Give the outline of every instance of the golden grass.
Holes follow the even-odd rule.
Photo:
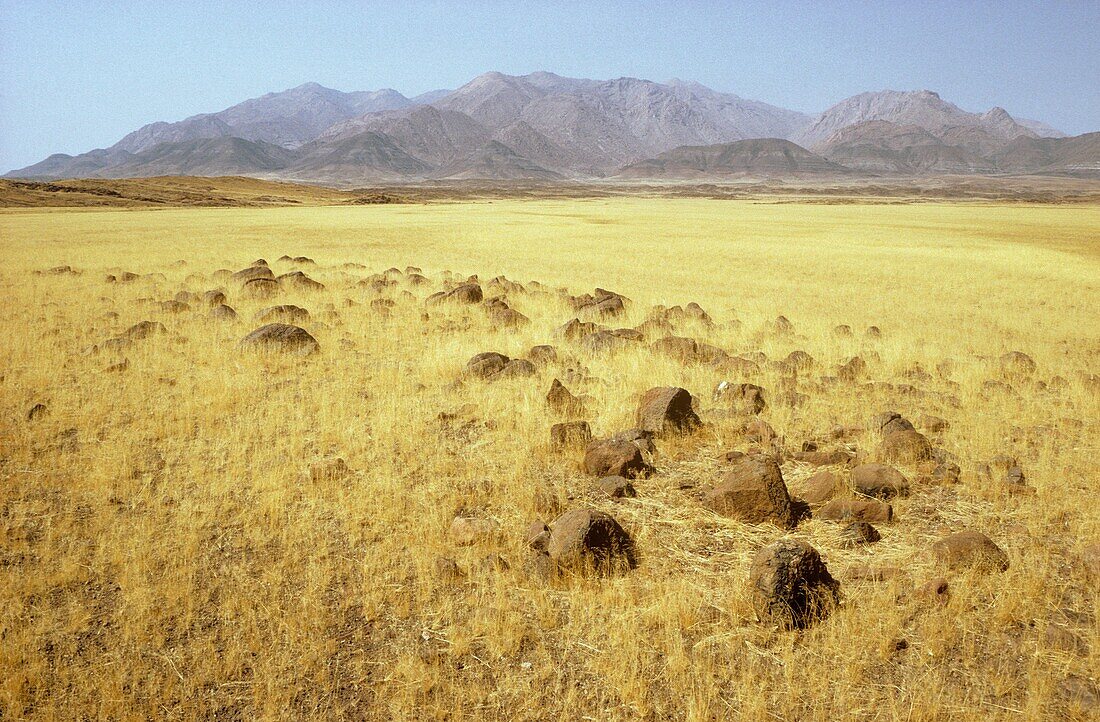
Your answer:
[[[1100,334],[1100,208],[991,205],[816,205],[620,198],[584,201],[507,201],[418,206],[127,211],[19,211],[0,214],[3,343],[0,347],[0,719],[149,719],[1057,719],[1074,714],[1058,691],[1064,678],[1095,676],[1100,646],[1096,581],[1088,579],[1078,554],[1100,537],[1097,497]],[[796,387],[806,402],[792,407],[778,401],[784,374],[772,365],[744,379],[769,389],[768,419],[790,449],[886,409],[945,417],[952,426],[933,441],[959,458],[964,483],[950,487],[919,485],[870,550],[844,550],[834,524],[810,519],[791,533],[815,544],[842,585],[844,604],[831,618],[801,634],[771,629],[755,621],[745,584],[752,554],[785,532],[718,517],[702,508],[694,492],[719,478],[723,451],[746,447],[734,421],[715,419],[692,438],[659,442],[658,475],[637,483],[639,498],[618,503],[599,498],[572,456],[548,450],[545,390],[571,364],[593,378],[566,385],[595,399],[592,427],[599,436],[632,426],[637,395],[653,385],[683,385],[707,407],[720,374],[637,350],[595,357],[552,335],[573,313],[557,293],[513,294],[508,300],[532,321],[520,331],[493,330],[482,308],[426,309],[421,301],[449,271],[588,290],[601,285],[635,300],[621,326],[642,322],[652,304],[701,303],[717,324],[682,331],[736,353],[762,351],[773,361],[801,348],[817,361]],[[525,572],[524,528],[578,505],[608,510],[636,537],[641,561],[637,570],[617,578],[548,586]],[[1005,574],[950,573],[952,600],[944,609],[896,599],[937,572],[927,550],[936,537],[967,526],[987,532],[1012,558]],[[322,353],[309,361],[241,356],[234,349],[259,307],[292,302],[309,309]],[[305,273],[327,285],[325,292],[252,302],[211,274],[265,257],[279,273],[283,253],[317,260]],[[570,360],[533,378],[452,386],[469,356],[489,349],[520,357],[536,343],[553,343]],[[372,273],[413,264],[434,282],[397,301],[388,317],[370,309],[373,293],[355,283]],[[173,316],[148,303],[224,286],[241,321],[214,323],[200,306]],[[83,351],[145,319],[161,320],[170,331],[126,349],[127,372],[103,373],[118,356]],[[1018,456],[1037,494],[1017,497],[975,475],[977,466],[1000,452]],[[1008,392],[984,389],[1002,352],[1031,354],[1039,373]],[[454,547],[446,532],[459,511],[496,520],[500,533],[471,547]],[[867,361],[875,388],[826,381],[838,363],[857,353]],[[302,473],[312,462],[335,454],[353,470],[348,479],[312,481]],[[1044,631],[1053,622],[1090,645],[1084,655],[1050,649]],[[853,578],[856,565],[902,568],[902,575],[881,583]],[[435,573],[438,557],[454,558],[467,576],[455,584]],[[794,336],[775,336],[765,325],[781,313],[794,323]],[[153,275],[122,286],[102,280],[119,269]],[[791,488],[814,470],[789,461],[783,471]],[[503,555],[508,571],[482,571],[489,554]],[[64,263],[81,275],[33,275]],[[40,401],[50,414],[32,423],[24,415]],[[851,339],[831,333],[841,322],[855,329]],[[878,342],[862,336],[872,323],[884,331]],[[917,363],[930,377],[906,376]]]

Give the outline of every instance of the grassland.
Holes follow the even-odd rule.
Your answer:
[[[0,719],[203,719],[1037,719],[1086,718],[1100,653],[1099,587],[1084,558],[1100,538],[1098,459],[1100,452],[1100,207],[961,203],[886,205],[615,198],[311,208],[5,211],[0,216],[0,360]],[[768,420],[789,452],[885,410],[944,417],[950,427],[930,437],[963,468],[957,486],[917,485],[869,550],[844,549],[835,524],[812,518],[790,533],[817,546],[842,586],[843,606],[804,633],[779,631],[755,620],[745,584],[754,551],[787,533],[770,525],[745,525],[707,512],[694,494],[721,476],[723,452],[749,446],[735,421],[707,413],[720,372],[656,355],[644,343],[613,354],[590,354],[553,333],[575,314],[556,286],[576,293],[610,287],[634,300],[616,327],[640,324],[654,306],[699,302],[716,323],[678,331],[740,354],[765,353],[758,370],[737,379],[769,390]],[[658,474],[636,483],[638,499],[603,499],[578,469],[579,455],[550,451],[545,393],[555,376],[593,399],[588,419],[599,437],[632,426],[638,395],[653,386],[681,385],[699,398],[706,427],[690,437],[659,442]],[[641,564],[626,576],[549,584],[528,573],[523,533],[529,523],[583,505],[611,512],[636,539]],[[961,528],[981,529],[1007,551],[1012,565],[1005,573],[949,572],[950,603],[929,606],[905,594],[940,571],[928,552],[934,539]],[[256,311],[277,302],[305,306],[322,353],[308,360],[244,356],[234,349]],[[524,282],[507,300],[531,320],[521,329],[495,329],[482,307],[425,308],[424,296],[469,273]],[[292,271],[283,254],[314,259],[302,269],[327,290],[251,301],[216,273],[266,258],[277,271]],[[469,357],[488,349],[519,357],[540,342],[555,344],[562,360],[530,378],[456,384]],[[216,322],[201,305],[171,314],[154,303],[222,286],[241,320]],[[977,470],[997,453],[1017,456],[1035,494],[1015,495]],[[420,266],[433,284],[374,290],[358,283],[374,272]],[[447,529],[459,512],[492,520],[498,530],[470,546],[456,546]],[[142,320],[160,320],[169,331],[118,351],[90,349]],[[1017,349],[1036,360],[1034,378],[1004,378],[996,359]],[[860,383],[832,382],[837,365],[858,354],[869,368]],[[310,464],[336,456],[352,470],[345,478],[310,478]],[[814,357],[813,370],[792,376],[778,361],[797,349]],[[782,468],[792,490],[816,469],[790,460]],[[859,567],[901,570],[889,579],[869,580]],[[439,574],[440,557],[456,560],[462,579]],[[122,270],[145,275],[126,285],[104,281]],[[792,335],[769,330],[780,313],[793,323]],[[395,301],[388,314],[369,305],[379,294]],[[859,453],[874,453],[871,437],[851,440]],[[36,275],[63,264],[77,274]],[[36,402],[49,413],[26,420]],[[106,373],[124,355],[128,369]],[[500,554],[508,569],[484,561]]]

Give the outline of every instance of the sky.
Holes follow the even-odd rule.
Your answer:
[[[455,88],[490,69],[516,75],[541,69],[573,77],[695,80],[718,90],[806,112],[817,112],[853,94],[870,90],[933,90],[968,111],[982,111],[998,104],[1019,117],[1039,119],[1071,134],[1100,131],[1100,2],[928,1],[832,2],[827,0],[746,2],[565,2],[458,2],[402,0],[378,2],[134,0],[130,2],[0,0],[0,172],[33,163],[56,151],[74,154],[109,145],[145,123],[217,111],[248,98],[314,81],[344,91],[390,87],[409,95],[439,88]]]

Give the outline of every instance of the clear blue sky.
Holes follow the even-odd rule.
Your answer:
[[[663,80],[673,77],[696,80],[714,88],[808,112],[818,111],[850,95],[867,90],[928,88],[969,111],[1001,105],[1017,116],[1037,118],[1073,134],[1100,129],[1100,0],[1073,2],[922,2],[915,0],[887,2],[417,2],[413,0],[374,2],[250,2],[238,1],[52,2],[45,0],[0,0],[0,170],[23,166],[54,152],[76,153],[109,145],[144,123],[219,110],[243,99],[313,81],[345,91],[391,87],[410,95],[441,87],[455,87],[489,69],[518,74],[539,70],[599,79],[626,76]]]

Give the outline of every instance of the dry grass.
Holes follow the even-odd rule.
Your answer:
[[[1058,719],[1071,714],[1058,690],[1066,676],[1088,677],[1098,666],[1097,585],[1086,576],[1078,554],[1100,536],[1097,508],[1100,400],[1095,379],[1100,348],[1100,208],[990,205],[848,206],[617,199],[345,208],[9,212],[0,216],[3,343],[0,352],[0,719],[220,719]],[[815,544],[842,585],[845,603],[830,619],[803,633],[779,632],[755,621],[745,586],[752,553],[784,532],[716,517],[701,507],[694,492],[719,477],[723,451],[745,447],[733,421],[714,420],[695,437],[661,443],[657,476],[638,483],[639,498],[618,503],[597,497],[574,457],[549,452],[543,395],[566,365],[585,368],[592,380],[566,384],[596,399],[592,425],[598,435],[632,426],[636,395],[654,385],[682,385],[706,406],[719,375],[637,350],[592,358],[551,333],[573,314],[555,292],[510,295],[532,324],[518,332],[492,329],[482,308],[423,309],[422,298],[442,285],[445,270],[567,286],[574,292],[608,287],[635,299],[623,326],[643,321],[651,304],[701,303],[717,326],[682,331],[737,353],[808,351],[817,365],[798,379],[803,405],[772,404],[764,415],[793,450],[838,424],[860,424],[884,409],[945,417],[952,426],[933,440],[960,459],[962,485],[918,487],[868,551],[842,549],[835,525],[812,519],[791,532]],[[584,504],[612,512],[637,539],[641,566],[623,577],[550,586],[526,574],[522,533],[529,522]],[[306,272],[328,286],[323,293],[279,298],[308,308],[323,353],[308,361],[240,356],[233,348],[261,306],[211,274],[265,257],[281,273],[283,253],[317,260]],[[966,527],[984,530],[1010,554],[1011,568],[1001,575],[951,573],[952,600],[944,609],[896,599],[937,572],[927,550],[938,535]],[[451,386],[470,355],[489,349],[520,357],[535,343],[553,343],[572,361],[528,379]],[[421,265],[434,284],[401,297],[388,317],[370,310],[373,293],[355,283],[374,271]],[[200,308],[169,315],[148,302],[224,285],[241,321],[217,324]],[[103,373],[118,357],[84,350],[145,319],[161,320],[170,331],[127,349],[128,371]],[[977,477],[975,467],[999,452],[1017,455],[1037,493],[1021,498]],[[1039,363],[1037,377],[1006,392],[982,389],[1008,350],[1026,351]],[[495,519],[500,533],[472,547],[455,548],[446,531],[458,511]],[[854,353],[867,359],[874,388],[821,380]],[[303,478],[309,463],[330,455],[342,457],[354,473],[340,482]],[[1084,655],[1052,650],[1043,639],[1050,623],[1069,629],[1090,646]],[[904,573],[883,583],[855,579],[854,566],[899,567]],[[437,557],[455,558],[467,577],[453,584],[434,571]],[[778,395],[783,373],[767,365],[749,380]],[[794,336],[771,335],[765,324],[782,313],[792,320]],[[152,275],[123,286],[102,281],[118,269]],[[789,461],[783,471],[792,488],[812,469]],[[508,571],[481,570],[490,553],[504,556]],[[41,401],[50,414],[28,423],[27,409]],[[63,263],[80,275],[33,275]],[[831,333],[842,322],[856,330],[848,340]],[[880,341],[862,337],[871,323],[883,329]],[[929,378],[904,375],[918,363]]]

